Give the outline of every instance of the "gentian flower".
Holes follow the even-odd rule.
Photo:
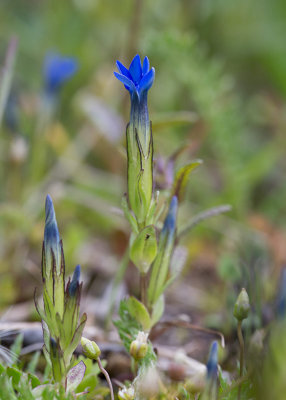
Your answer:
[[[128,70],[121,62],[117,61],[117,66],[120,73],[114,72],[114,75],[124,84],[125,88],[129,91],[131,99],[130,125],[133,129],[137,129],[139,133],[143,133],[142,141],[140,141],[143,149],[144,155],[147,155],[149,150],[150,134],[150,124],[147,103],[147,97],[148,91],[153,84],[155,76],[155,69],[150,67],[148,57],[145,57],[141,67],[141,61],[138,53],[133,59]]]
[[[74,75],[78,68],[78,63],[76,59],[71,57],[65,57],[55,53],[48,53],[45,58],[43,70],[45,90],[47,94],[54,95],[58,93],[64,83],[70,79]]]
[[[131,101],[130,122],[127,128],[127,145],[128,167],[128,196],[129,204],[136,217],[139,227],[144,225],[151,203],[153,190],[153,143],[147,103],[147,98],[148,92],[154,82],[155,74],[154,68],[150,68],[149,60],[146,56],[142,64],[139,55],[135,55],[128,70],[121,62],[117,61],[117,65],[119,72],[114,72],[114,74],[124,85],[129,92]]]

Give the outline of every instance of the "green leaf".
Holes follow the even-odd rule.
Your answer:
[[[13,367],[7,367],[6,371],[8,376],[12,378],[12,383],[14,388],[16,388],[18,385],[20,381],[22,374],[22,372],[17,369]]]
[[[175,179],[172,190],[172,198],[175,194],[180,202],[183,200],[185,193],[186,186],[190,173],[200,165],[202,164],[202,160],[196,160],[180,168],[177,173]]]
[[[87,317],[86,313],[84,313],[81,318],[80,322],[74,334],[71,342],[67,349],[65,351],[65,357],[69,358],[73,353],[78,345],[80,341],[82,334],[87,318]]]
[[[130,258],[135,265],[141,273],[147,273],[150,267],[156,256],[157,252],[157,245],[156,234],[154,226],[147,226],[143,229],[142,229],[133,242],[130,249]]]
[[[41,382],[37,376],[32,373],[28,373],[28,379],[31,384],[32,388],[33,388],[37,387],[41,385]],[[40,352],[38,352],[34,354],[39,354],[40,356]]]
[[[80,361],[79,363],[69,370],[66,380],[66,391],[70,392],[71,391],[75,391],[78,386],[82,381],[84,377],[86,369],[86,367],[83,361]]]
[[[151,321],[149,313],[143,303],[142,303],[134,297],[129,297],[126,302],[128,310],[130,314],[142,327],[144,331],[149,331],[151,327]]]

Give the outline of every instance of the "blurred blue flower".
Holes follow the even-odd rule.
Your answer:
[[[217,379],[218,361],[218,345],[217,341],[214,341],[211,346],[208,360],[207,365],[207,379],[211,380],[215,380]]]
[[[155,69],[152,67],[150,70],[150,65],[148,57],[145,57],[143,62],[141,66],[140,56],[137,54],[133,59],[128,70],[120,61],[115,62],[120,73],[114,72],[114,75],[124,84],[125,88],[129,91],[131,95],[136,94],[140,98],[144,92],[147,92],[151,87],[154,81],[155,75]]]
[[[46,92],[50,94],[54,94],[58,92],[64,83],[72,77],[76,72],[78,68],[78,63],[76,59],[71,57],[65,57],[55,53],[48,53],[45,58],[44,63],[44,68],[43,72],[44,76],[44,83]]]

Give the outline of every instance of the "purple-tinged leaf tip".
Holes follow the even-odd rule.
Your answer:
[[[69,286],[69,293],[72,298],[75,295],[77,287],[79,286],[80,272],[81,270],[80,265],[77,265],[75,268],[71,282]]]

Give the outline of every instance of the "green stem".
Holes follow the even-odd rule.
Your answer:
[[[108,384],[110,390],[111,400],[114,400],[114,396],[112,384],[108,373],[104,368],[102,365],[100,358],[98,356],[97,361],[98,365],[100,370],[104,375]]]
[[[244,341],[241,326],[242,328],[242,321],[238,321],[237,330],[238,338],[240,346],[240,377],[241,379],[243,375],[244,359]],[[241,382],[238,387],[238,395],[237,399],[240,400],[241,390]]]
[[[146,273],[141,273],[140,276],[140,289],[141,301],[147,308],[147,277]]]

